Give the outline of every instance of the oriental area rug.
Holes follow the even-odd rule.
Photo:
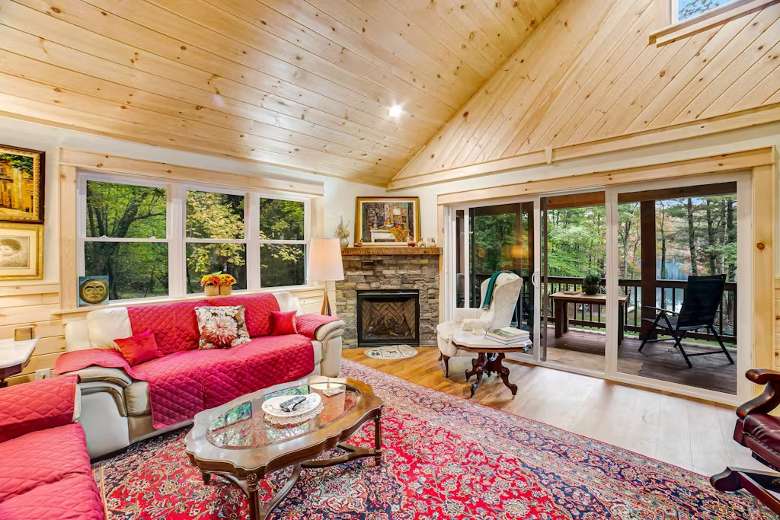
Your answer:
[[[524,418],[431,390],[345,360],[344,375],[368,382],[385,402],[383,417],[384,451],[381,466],[369,458],[326,469],[304,469],[300,480],[271,518],[319,520],[330,519],[589,519],[652,520],[673,519],[755,520],[774,517],[746,493],[726,495],[713,491],[705,477],[644,456]],[[245,519],[249,508],[241,491],[217,477],[205,485],[198,470],[188,463],[183,444],[185,429],[134,445],[126,451],[93,467],[110,520],[161,519]],[[354,444],[370,446],[374,437],[370,422],[350,439]],[[267,497],[288,477],[283,470],[263,484]]]

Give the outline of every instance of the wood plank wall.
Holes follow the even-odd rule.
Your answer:
[[[459,112],[396,176],[390,186],[398,188],[474,175],[475,165],[534,154],[556,160],[557,149],[661,130],[700,121],[777,106],[780,101],[780,3],[769,3],[754,11],[664,45],[650,44],[650,34],[666,25],[657,8],[660,0],[564,0],[485,86]]]

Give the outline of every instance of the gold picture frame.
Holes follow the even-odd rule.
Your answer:
[[[0,145],[0,221],[11,222],[43,224],[44,218],[45,152],[4,145]]]
[[[43,278],[43,224],[29,224],[0,222],[0,280],[34,280]]]
[[[385,247],[402,246],[421,241],[419,197],[356,197],[355,229],[354,238],[356,244]]]

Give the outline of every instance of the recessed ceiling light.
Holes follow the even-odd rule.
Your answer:
[[[388,113],[391,118],[398,118],[402,115],[403,111],[403,106],[399,104],[394,104],[390,107],[389,108]]]

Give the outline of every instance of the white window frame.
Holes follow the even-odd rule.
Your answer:
[[[164,179],[140,178],[135,176],[79,171],[77,178],[77,220],[76,269],[79,277],[85,274],[85,243],[90,242],[121,242],[164,243],[168,244],[168,294],[157,298],[172,298],[192,296],[187,290],[186,248],[189,243],[213,244],[218,243],[240,243],[246,246],[246,261],[247,291],[271,290],[275,291],[305,287],[308,282],[308,259],[312,222],[312,208],[311,197],[256,190],[238,190],[234,188],[187,182],[172,182]],[[130,238],[86,237],[87,181],[93,181],[166,189],[166,236],[161,238]],[[240,239],[205,239],[187,237],[186,227],[187,191],[201,191],[244,196],[244,237]],[[303,285],[263,287],[260,272],[260,247],[264,244],[300,244],[304,246],[305,277]],[[261,240],[259,230],[259,206],[261,198],[296,201],[304,203],[304,240]],[[156,297],[134,299],[112,300],[112,302],[145,301]]]

